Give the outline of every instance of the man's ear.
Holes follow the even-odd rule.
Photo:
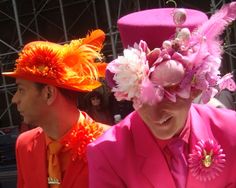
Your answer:
[[[50,105],[54,102],[57,97],[58,93],[58,90],[55,86],[47,85],[44,87],[44,96],[46,100],[48,105]]]

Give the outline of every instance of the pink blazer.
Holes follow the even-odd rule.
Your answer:
[[[17,166],[18,180],[18,188],[48,188],[47,179],[47,166],[45,138],[44,134],[41,128],[36,128],[34,129],[23,133],[18,137],[16,147]],[[75,161],[70,163],[68,168],[65,174],[62,184],[62,188],[88,188],[88,175],[87,164],[78,160]]]
[[[164,157],[151,134],[137,113],[133,112],[121,122],[107,131],[104,135],[88,146],[89,172],[89,187],[92,188],[153,188],[175,188],[175,184]],[[187,188],[208,188],[212,187],[217,188],[236,188],[236,113],[232,111],[213,108],[205,105],[191,105],[189,116],[191,133],[189,143],[190,153],[197,142],[202,139],[205,140],[212,139],[218,142],[222,147],[226,156],[226,161],[225,166],[219,176],[213,180],[204,182],[197,180],[190,171],[188,172],[187,183]]]

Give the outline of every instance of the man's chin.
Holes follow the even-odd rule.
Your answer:
[[[32,121],[27,118],[24,117],[24,123],[30,125],[34,124]]]

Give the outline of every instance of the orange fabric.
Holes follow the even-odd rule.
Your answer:
[[[61,171],[60,166],[59,157],[58,155],[62,147],[63,146],[59,143],[55,141],[52,141],[48,146],[48,154],[49,152],[48,159],[48,178],[51,179],[55,179],[59,181],[59,183],[61,183]],[[51,184],[49,182],[49,187],[52,188],[59,188],[60,186],[60,184]]]
[[[48,174],[48,169],[47,162],[48,162],[47,149],[48,145],[52,140],[46,136],[44,131],[39,127],[26,131],[24,134],[20,134],[17,140],[16,149],[17,164],[18,188],[49,188],[47,180]],[[62,173],[62,181],[61,188],[88,188],[88,165],[86,161],[82,158],[81,159],[77,157],[76,160],[72,160],[73,148],[75,152],[75,148],[71,147],[67,147],[63,143],[63,147],[59,153],[59,157],[60,165]],[[82,112],[81,118],[83,116],[89,123],[89,119],[92,121],[86,113]],[[110,127],[102,124],[98,124],[100,128],[103,127],[103,131]],[[89,136],[93,133],[93,131],[87,132]],[[64,137],[71,133],[70,130]],[[83,140],[79,139],[78,142],[83,141]],[[61,144],[61,137],[59,141]],[[32,166],[34,170],[32,173]],[[81,121],[81,119],[78,120]]]
[[[79,120],[67,133],[67,134],[63,136],[64,137],[60,139],[60,141],[66,148],[71,149],[71,157],[73,162],[77,159],[81,159],[85,161],[87,160],[86,157],[86,149],[88,144],[92,142],[103,133],[105,129],[103,128],[106,126],[96,122],[84,112],[80,111],[80,115]]]
[[[47,151],[48,169],[48,177],[52,177],[56,178],[62,182],[64,176],[67,168],[71,159],[70,154],[70,150],[64,147],[60,144],[60,141],[54,141],[47,136],[46,137]],[[59,188],[60,186],[55,185],[51,185],[50,188]]]
[[[67,148],[63,147],[60,153],[59,154],[60,160],[61,172],[62,178],[63,180],[67,167],[68,169],[68,166],[71,160],[71,151]]]
[[[49,188],[60,188],[66,176],[66,172],[69,167],[69,163],[77,161],[78,165],[77,169],[79,176],[77,174],[77,179],[79,178],[81,183],[81,187],[88,187],[88,169],[86,159],[86,147],[88,143],[89,143],[97,137],[102,134],[103,130],[105,130],[105,127],[110,127],[103,124],[97,123],[92,119],[84,112],[80,112],[79,121],[74,125],[71,128],[65,135],[58,140],[53,140],[45,134],[46,143],[47,149],[48,171],[48,177],[56,178],[60,181],[61,185],[49,185]]]

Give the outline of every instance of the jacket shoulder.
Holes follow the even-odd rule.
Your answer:
[[[208,129],[211,130],[212,134],[219,140],[230,140],[234,143],[236,144],[236,136],[235,138],[236,132],[235,126],[236,118],[236,112],[232,110],[220,108],[216,108],[211,106],[205,105],[194,105],[193,108],[198,116],[202,119],[204,124],[202,125],[197,125],[200,126],[204,126]]]
[[[32,129],[28,131],[22,133],[18,136],[16,144],[16,147],[22,146],[26,146],[28,143],[32,142],[34,138],[39,136],[43,134],[43,132],[42,128],[38,127],[33,129]]]
[[[236,120],[236,112],[232,110],[223,108],[219,108],[213,107],[209,105],[193,104],[193,107],[200,116],[204,119],[206,119],[210,120],[214,122],[223,122],[221,123],[226,124],[226,122],[230,122],[234,123]]]
[[[120,142],[118,141],[126,141],[124,140],[128,138],[127,134],[130,134],[130,130],[132,114],[131,114],[117,124],[113,126],[110,126],[108,130],[107,128],[106,130],[102,136],[101,136],[89,145],[93,145],[93,146],[102,144],[103,142],[116,143],[116,144]]]

